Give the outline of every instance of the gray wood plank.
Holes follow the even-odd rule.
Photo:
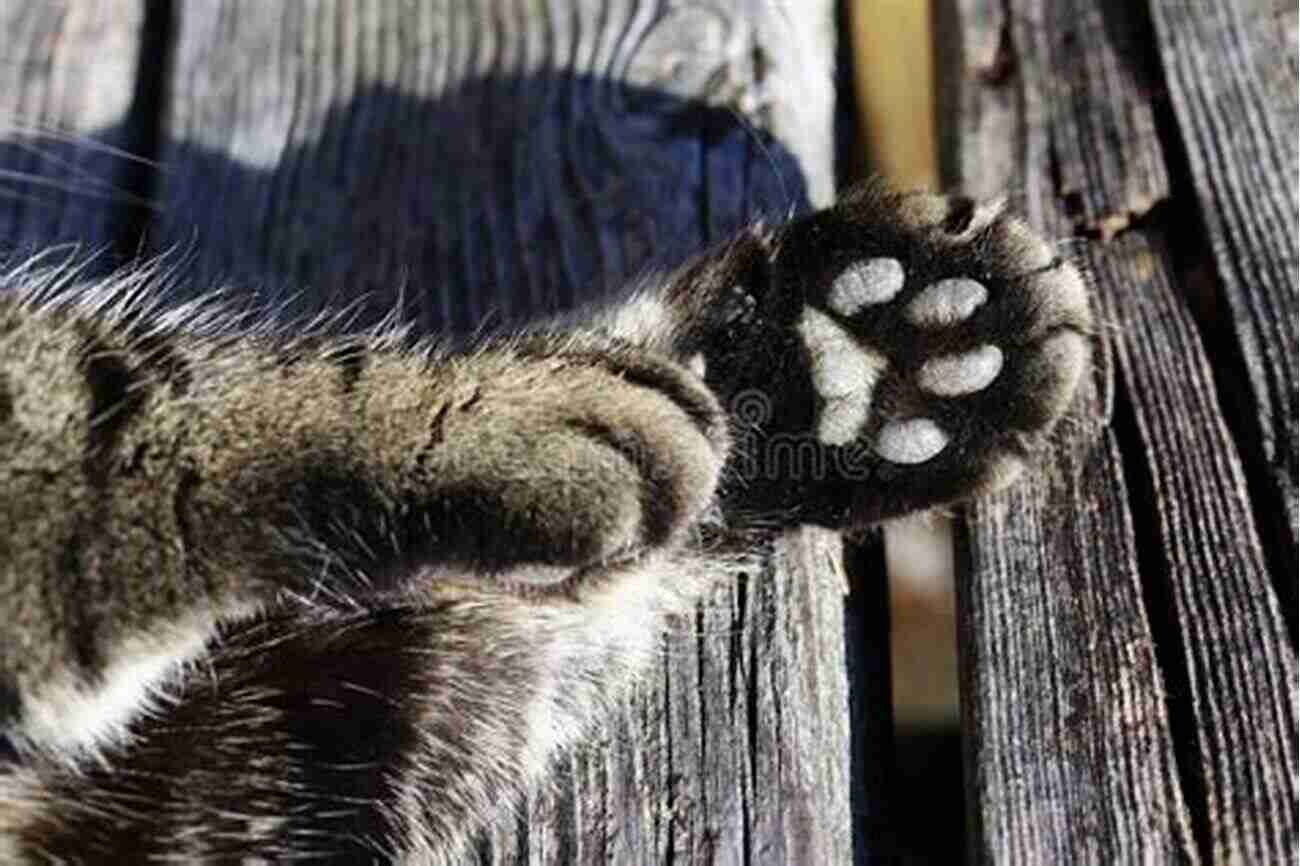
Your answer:
[[[55,244],[78,244],[88,253],[122,240],[123,227],[131,225],[139,193],[136,178],[142,166],[117,150],[137,148],[141,137],[132,108],[143,36],[144,10],[141,0],[107,0],[30,3],[23,0],[5,0],[0,3],[0,29],[5,41],[0,62],[0,252],[18,256]]]
[[[197,275],[254,290],[290,312],[359,300],[360,322],[399,307],[425,329],[469,330],[492,315],[512,319],[549,312],[601,294],[643,267],[673,259],[754,217],[829,199],[831,174],[829,2],[816,2],[794,14],[761,0],[659,7],[635,2],[354,4],[342,2],[288,4],[233,1],[179,5],[174,83],[166,109],[164,211],[152,230],[155,248],[187,247]],[[788,538],[767,567],[724,587],[667,642],[662,669],[586,747],[558,768],[552,786],[480,846],[483,862],[576,863],[616,862],[841,863],[851,858],[848,707],[839,547],[832,535],[807,531]]]
[[[1023,487],[972,510],[960,585],[963,710],[971,820],[970,856],[977,862],[1195,862],[1197,858],[1179,783],[1136,562],[1136,543],[1126,509],[1127,490],[1118,469],[1120,454],[1114,436],[1089,425],[1073,431],[1062,445],[1046,486]],[[1095,394],[1086,411],[1102,411]]]
[[[964,686],[974,856],[985,862],[1281,861],[1295,852],[1295,662],[1255,529],[1236,443],[1228,433],[1210,367],[1169,247],[1170,181],[1163,154],[1149,44],[1149,23],[1132,3],[1025,0],[1004,4],[962,0],[958,33],[965,65],[958,150],[962,186],[988,196],[1003,187],[1021,191],[1031,222],[1052,233],[1097,237],[1086,257],[1100,301],[1101,336],[1115,347],[1099,354],[1093,394],[1082,401],[1043,479],[971,509],[961,596]]]
[[[491,317],[521,318],[597,297],[646,264],[670,262],[761,210],[785,211],[806,192],[822,202],[830,198],[830,168],[809,171],[800,185],[795,164],[830,166],[829,142],[822,140],[829,80],[817,77],[817,40],[826,41],[818,16],[799,16],[778,36],[770,4],[740,0],[720,5],[688,4],[662,11],[641,3],[513,3],[420,3],[408,10],[361,6],[344,16],[333,4],[182,4],[175,91],[169,103],[169,161],[193,167],[169,176],[156,245],[193,244],[197,270],[267,289],[312,287],[313,298],[333,302],[368,292],[374,310],[389,310],[400,298],[427,329],[471,329]],[[688,135],[699,100],[782,132],[782,145],[767,151],[753,136],[720,127]]]
[[[1036,479],[968,510],[965,535],[959,533],[959,614],[971,858],[979,862],[1196,862],[1197,854],[1180,786],[1143,590],[1119,444],[1109,427],[1114,403],[1114,362],[1106,342],[1097,340],[1094,378],[1057,436],[1058,444]],[[1076,116],[1107,104],[1097,94],[1120,89],[1131,103],[1135,89],[1118,75],[1089,76],[1089,64],[1105,63],[1096,16],[1086,10],[1079,24],[1095,36],[1065,69],[1053,65],[1042,8],[970,0],[960,3],[957,54],[962,60],[957,184],[983,197],[1018,189],[1014,199],[1037,227],[1059,236],[1107,224],[1118,229],[1133,208],[1163,194],[1151,179],[1125,177],[1124,162],[1107,166],[1119,181],[1114,188],[1094,187],[1082,159],[1064,177],[1074,177],[1059,198],[1053,183],[1053,143],[1072,130],[1052,128],[1051,117]],[[1152,125],[1139,119],[1125,130],[1137,138]],[[1132,189],[1147,190],[1139,202],[1127,195]],[[1066,139],[1077,152],[1089,143]],[[1145,157],[1126,164],[1150,164],[1150,148]],[[1090,154],[1093,166],[1106,155]]]
[[[1121,336],[1117,348],[1126,388],[1133,401],[1145,478],[1156,514],[1141,515],[1151,531],[1143,579],[1159,583],[1152,591],[1153,617],[1168,617],[1161,639],[1174,643],[1163,656],[1165,681],[1175,712],[1184,714],[1178,747],[1198,839],[1207,863],[1293,863],[1300,848],[1296,741],[1298,687],[1296,660],[1250,512],[1242,465],[1218,404],[1209,361],[1185,300],[1178,293],[1169,245],[1176,241],[1157,225],[1120,241],[1091,258],[1100,284],[1115,287],[1101,296]]]
[[[1265,0],[1212,4],[1152,0],[1152,15],[1183,155],[1189,164],[1200,215],[1208,234],[1220,293],[1229,314],[1218,320],[1230,335],[1222,353],[1242,357],[1247,398],[1238,427],[1244,453],[1258,472],[1257,511],[1271,531],[1264,540],[1277,549],[1273,563],[1295,640],[1300,507],[1296,489],[1300,470],[1300,341],[1296,312],[1300,305],[1300,239],[1295,218],[1300,206],[1300,149],[1294,129],[1300,102],[1296,73],[1298,12],[1294,3]],[[1218,357],[1214,357],[1219,376],[1234,372]]]

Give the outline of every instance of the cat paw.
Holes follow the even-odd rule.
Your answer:
[[[474,374],[461,389],[470,396],[438,419],[442,443],[422,471],[437,480],[440,499],[453,503],[454,525],[449,542],[466,550],[451,558],[473,561],[478,572],[499,574],[514,582],[541,586],[563,583],[571,577],[677,544],[712,501],[729,446],[728,425],[722,409],[702,380],[670,361],[624,343],[556,335],[517,340],[506,351],[482,354],[471,363]]]
[[[999,206],[934,195],[901,195],[868,187],[826,210],[793,222],[772,238],[764,285],[744,286],[727,346],[706,357],[711,380],[720,383],[744,438],[741,494],[808,520],[836,525],[861,524],[990,492],[1011,482],[1068,406],[1089,359],[1090,312],[1081,274],[1024,224]]]

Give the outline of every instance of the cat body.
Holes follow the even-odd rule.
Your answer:
[[[411,340],[397,327],[347,337],[246,327],[211,305],[164,312],[151,306],[147,270],[80,284],[66,272],[18,266],[0,286],[0,599],[0,863],[102,862],[113,856],[204,863],[236,859],[459,863],[468,841],[542,777],[553,753],[574,743],[646,667],[672,614],[689,611],[733,563],[714,539],[808,523],[852,528],[1006,485],[1065,410],[1088,358],[1089,309],[1078,272],[1000,207],[866,187],[830,209],[774,227],[755,226],[605,308],[455,351]]]

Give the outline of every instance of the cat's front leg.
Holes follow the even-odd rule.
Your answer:
[[[199,653],[219,621],[255,612],[287,596],[343,610],[405,600],[433,582],[461,582],[506,593],[550,591],[674,546],[712,499],[728,445],[726,426],[711,393],[686,370],[626,344],[573,337],[508,341],[459,356],[399,349],[386,339],[274,340],[256,333],[194,333],[118,309],[105,299],[125,278],[115,278],[66,305],[7,297],[0,308],[0,470],[8,493],[0,514],[0,730],[19,747],[74,754],[113,742],[179,661]]]
[[[378,350],[339,367],[327,357],[301,362],[302,369],[279,374],[284,384],[254,383],[274,390],[246,412],[227,412],[205,425],[204,436],[225,441],[255,439],[282,450],[277,458],[213,449],[210,470],[265,522],[272,517],[274,535],[263,537],[260,527],[228,520],[222,494],[194,504],[276,557],[266,565],[284,570],[283,584],[304,573],[336,574],[331,587],[386,590],[401,582],[416,568],[512,585],[554,585],[582,572],[673,546],[711,501],[729,444],[727,422],[704,384],[674,363],[624,343],[565,336],[507,339],[464,354],[436,356]],[[318,429],[301,431],[302,419],[315,416]],[[251,561],[242,550],[236,564],[246,567]]]

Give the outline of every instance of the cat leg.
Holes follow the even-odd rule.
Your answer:
[[[709,392],[688,372],[627,345],[578,339],[514,341],[458,356],[397,349],[386,339],[278,341],[258,333],[206,335],[105,311],[104,303],[36,304],[0,300],[1,472],[9,495],[0,511],[0,612],[8,626],[0,637],[0,725],[17,746],[78,754],[121,734],[121,723],[147,703],[148,688],[175,672],[175,661],[197,654],[219,620],[247,615],[284,595],[344,607],[407,591],[417,570],[425,580],[464,580],[548,586],[676,544],[712,498],[727,446],[725,425]],[[101,300],[113,283],[88,292]]]
[[[193,863],[329,861],[343,863],[408,863],[435,866],[466,863],[465,847],[491,821],[511,819],[519,794],[539,781],[553,752],[579,740],[653,657],[666,613],[692,603],[710,576],[681,553],[660,552],[557,592],[521,595],[467,582],[432,583],[421,601],[379,610],[338,611],[284,606],[228,632],[160,710],[132,721],[128,740],[96,761],[76,768],[37,757],[6,775],[0,766],[0,860],[7,863],[99,864],[126,850],[138,861],[177,858]]]

